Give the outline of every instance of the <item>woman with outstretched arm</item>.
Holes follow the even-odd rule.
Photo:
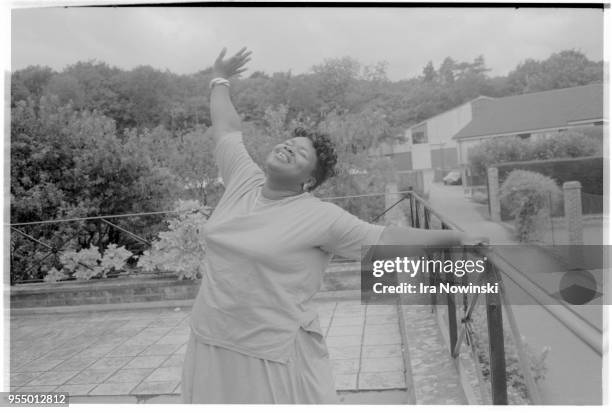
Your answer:
[[[326,136],[302,129],[295,130],[294,137],[275,146],[266,158],[264,171],[255,164],[243,145],[240,119],[230,99],[230,78],[244,71],[251,54],[244,48],[228,59],[224,48],[214,63],[210,105],[216,161],[226,190],[205,227],[203,236],[206,243],[205,274],[190,317],[191,331],[182,372],[182,398],[185,403],[333,403],[336,399],[332,369],[313,299],[321,287],[323,274],[332,254],[359,260],[362,245],[448,246],[478,243],[482,240],[454,230],[424,230],[370,224],[359,219],[336,205],[319,200],[310,192],[334,174],[337,158],[332,143]]]

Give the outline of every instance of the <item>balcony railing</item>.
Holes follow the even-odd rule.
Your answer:
[[[550,295],[502,256],[495,248],[485,247],[476,247],[473,252],[486,259],[485,282],[498,282],[500,286],[499,294],[486,294],[486,308],[491,378],[491,395],[493,404],[507,404],[508,400],[504,340],[504,326],[502,317],[505,316],[517,349],[518,361],[525,383],[531,403],[542,404],[542,398],[531,372],[530,362],[523,344],[517,324],[503,284],[503,279],[510,280],[531,297],[542,308],[549,313],[586,345],[600,355],[602,354],[602,334],[565,305],[550,305]],[[452,294],[441,294],[447,308],[448,335],[450,340],[450,353],[456,360],[464,342],[472,343],[471,317],[480,296],[474,294],[470,297],[463,293],[461,299],[463,313],[458,323],[456,295]],[[409,203],[408,223],[413,227],[428,229],[448,229],[463,230],[460,226],[434,210],[430,204],[416,193],[410,192],[402,198]],[[436,310],[439,303],[440,294],[431,294],[431,304]],[[431,274],[432,282],[446,274]]]

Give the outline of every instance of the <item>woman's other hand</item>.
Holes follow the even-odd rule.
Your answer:
[[[247,50],[245,46],[233,56],[225,59],[224,58],[228,48],[223,48],[223,49],[213,64],[213,77],[219,77],[228,79],[233,76],[235,76],[247,70],[244,66],[250,59],[251,52]]]

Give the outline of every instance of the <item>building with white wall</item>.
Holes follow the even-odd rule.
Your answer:
[[[384,151],[387,156],[391,156],[398,171],[422,170],[429,183],[451,169],[464,169],[469,161],[469,149],[486,140],[514,136],[532,139],[546,137],[563,130],[603,125],[603,84],[590,85],[498,98],[494,98],[482,96],[424,121],[409,128],[405,132],[406,143],[393,145]]]
[[[480,106],[472,120],[456,133],[453,138],[457,143],[457,153],[459,165],[467,165],[469,161],[469,149],[486,140],[515,136],[527,139],[547,138],[561,131],[603,125],[603,85],[599,84],[581,86],[492,99],[485,104]]]

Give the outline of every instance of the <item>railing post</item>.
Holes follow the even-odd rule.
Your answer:
[[[428,208],[424,205],[423,206],[424,224],[424,228],[426,229],[430,229],[430,212]],[[429,276],[429,280],[430,286],[436,285],[436,280],[437,278],[435,272],[432,271]],[[430,303],[432,307],[432,313],[437,301],[436,294],[431,293],[430,296]]]
[[[568,240],[570,245],[578,245],[583,243],[582,207],[581,198],[581,183],[577,181],[563,182],[564,205],[565,219],[567,223],[568,231]]]
[[[447,302],[448,320],[450,348],[450,353],[453,354],[457,341],[457,324],[456,307],[455,294],[451,293],[447,293]],[[447,273],[445,281],[450,284],[454,284],[454,273]],[[450,250],[444,250],[443,255],[444,260],[448,259],[450,254]]]
[[[499,184],[498,169],[493,167],[494,168],[488,168],[487,173],[488,191],[488,195],[490,208],[490,212],[491,220],[497,222],[501,221],[501,208],[499,196]]]
[[[415,198],[412,193],[408,194],[410,195],[410,226],[413,227],[415,226],[414,213],[416,202]]]
[[[432,307],[432,311],[433,313],[435,307],[437,304],[437,293],[430,293],[430,303]],[[430,275],[430,285],[432,286],[437,285],[438,276],[436,272],[432,272]]]
[[[13,244],[12,244],[9,239],[10,251],[10,265],[9,269],[10,285],[15,285],[15,268],[14,255],[14,251],[12,247]],[[12,232],[9,231],[9,237],[13,236]]]
[[[492,401],[494,405],[508,405],[507,393],[506,372],[502,308],[501,298],[499,294],[485,294],[486,298],[486,308],[489,343],[490,371],[492,395]],[[494,282],[498,281],[491,263],[487,263],[487,271],[489,282]]]

